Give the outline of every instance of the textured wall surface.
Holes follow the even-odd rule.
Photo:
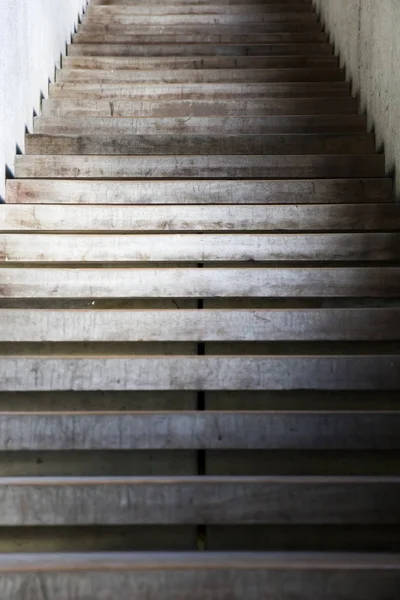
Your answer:
[[[370,128],[375,127],[378,146],[384,147],[388,172],[395,170],[397,196],[400,200],[400,0],[313,0],[330,35],[335,47],[347,69],[348,78],[352,80],[355,92],[360,93],[362,110],[367,111]]]
[[[31,128],[33,111],[39,112],[41,93],[46,96],[48,87],[48,79],[53,77],[55,64],[65,49],[65,43],[70,40],[70,35],[86,0],[0,0],[0,174],[0,196],[4,196],[4,182],[5,164],[12,170],[17,143],[23,152],[25,127]]]

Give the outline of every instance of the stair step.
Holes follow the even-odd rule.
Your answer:
[[[62,133],[57,135],[35,134],[26,136],[26,155],[33,155],[124,155],[207,155],[211,154],[230,155],[274,155],[347,154],[375,154],[375,140],[373,134],[348,135],[330,134],[283,135],[263,134],[218,135],[212,134],[136,134],[92,135]]]
[[[215,25],[210,33],[210,30],[175,33],[159,33],[150,27],[151,33],[146,33],[148,29],[140,31],[134,34],[114,32],[115,33],[78,32],[72,35],[73,43],[98,45],[99,44],[131,44],[135,45],[142,44],[195,44],[285,44],[328,43],[328,38],[327,34],[315,28],[309,31],[290,31],[288,26],[288,32],[267,33],[255,33],[250,31],[246,33],[228,31],[216,31]]]
[[[290,34],[295,33],[310,34],[321,33],[321,25],[315,20],[303,22],[292,21],[288,22],[260,22],[257,18],[254,22],[246,23],[236,23],[230,24],[212,23],[168,24],[157,22],[145,24],[136,22],[130,25],[125,25],[114,23],[89,23],[81,24],[79,28],[79,33],[83,35],[97,35],[102,34],[123,36],[142,35],[151,36],[155,35],[160,36],[168,35],[174,37],[175,42],[175,35],[193,36],[210,35],[227,36],[232,39],[231,35],[278,34]]]
[[[182,179],[193,178],[300,178],[327,177],[352,178],[385,177],[385,155],[362,154],[358,155],[251,155],[210,155],[203,155],[168,156],[118,156],[32,155],[15,157],[15,172],[17,177],[62,178],[151,178],[155,179],[166,178],[178,178]]]
[[[350,226],[357,230],[357,223],[368,222],[368,228],[380,227],[385,228],[392,219],[396,220],[397,206],[392,202],[392,182],[390,178],[374,179],[366,179],[267,180],[176,181],[162,180],[122,181],[46,180],[28,179],[24,180],[10,179],[6,180],[6,196],[8,204],[2,206],[2,214],[7,220],[7,229],[21,228],[27,217],[27,207],[14,207],[9,203],[36,204],[31,209],[42,219],[43,215],[38,204],[58,204],[57,211],[63,208],[60,204],[129,204],[155,204],[160,211],[165,203],[170,209],[172,204],[181,205],[200,204],[211,205],[215,204],[240,206],[240,204],[312,204],[319,223],[316,228],[321,229],[326,221],[323,207],[314,207],[319,203],[333,204],[350,203],[380,203],[380,206],[370,207],[366,205],[359,208],[351,206],[351,214],[356,216]],[[307,208],[303,205],[296,215],[296,227],[300,227],[299,215]],[[176,223],[176,215],[169,213],[168,220],[172,218]],[[329,212],[337,210],[333,205],[326,209]],[[6,211],[15,211],[11,220]],[[224,221],[229,217],[229,212],[225,210]],[[384,214],[388,215],[388,221],[381,220]],[[331,223],[329,227],[338,228],[337,223]],[[18,210],[23,210],[23,218],[19,217]],[[46,206],[46,214],[54,208]],[[49,229],[55,227],[55,219]],[[391,203],[382,207],[381,203]],[[77,227],[81,218],[75,222]],[[344,205],[339,210],[346,210]],[[370,219],[370,211],[374,212]],[[285,205],[280,208],[285,211]],[[270,211],[269,218],[273,218]],[[128,218],[127,212],[124,218]]]
[[[294,298],[336,297],[395,298],[400,296],[400,267],[317,267],[243,268],[110,268],[106,269],[98,268],[0,268],[0,287],[3,298],[192,298],[220,297],[225,298],[247,297]]]
[[[65,100],[72,98],[78,103],[84,99],[93,100],[106,100],[121,101],[125,99],[140,101],[156,101],[186,100],[216,100],[220,99],[231,100],[249,100],[254,101],[260,97],[264,102],[268,98],[313,98],[350,97],[350,88],[348,83],[344,81],[336,82],[305,82],[283,83],[251,83],[241,84],[219,83],[153,84],[143,84],[134,87],[126,83],[113,83],[99,84],[95,82],[89,83],[52,83],[49,87],[51,99],[58,98]],[[42,105],[47,106],[49,101],[44,101]]]
[[[286,140],[298,139],[309,140],[320,139],[324,140],[335,139],[339,133],[343,139],[355,139],[348,134],[355,133],[364,133],[364,139],[372,140],[374,145],[374,136],[365,134],[365,117],[352,115],[318,116],[250,117],[197,117],[193,116],[189,119],[185,117],[121,117],[81,116],[72,116],[67,120],[63,117],[36,117],[34,121],[34,134],[69,135],[94,135],[99,139],[109,137],[109,134],[115,134],[128,136],[148,134],[153,137],[165,132],[169,134],[211,134],[216,135],[227,134],[231,138],[242,139],[243,134],[252,134],[262,139],[261,135],[275,134],[275,139]],[[319,136],[309,135],[318,132]],[[25,139],[32,140],[30,135]],[[268,139],[274,139],[271,135]],[[337,135],[328,135],[332,133]]]
[[[173,57],[182,56],[188,57],[193,56],[237,56],[263,56],[276,55],[280,56],[291,55],[309,56],[332,55],[333,51],[331,45],[327,43],[271,43],[242,45],[238,44],[220,44],[198,43],[183,44],[179,42],[174,43],[142,44],[129,43],[125,44],[111,43],[75,43],[68,45],[67,53],[68,57],[115,57],[144,57],[169,56]]]
[[[108,6],[112,5],[116,7],[121,6],[135,6],[140,3],[136,0],[92,0],[91,5],[94,6]],[[297,5],[301,4],[303,0],[246,0],[247,5],[257,4],[270,5],[280,5],[278,6],[286,5],[290,10],[290,5]],[[183,6],[191,5],[195,6],[210,5],[210,0],[170,0],[169,5],[174,6]],[[243,4],[243,0],[218,0],[217,5],[224,5],[228,11],[231,6],[235,6],[237,4]],[[152,0],[152,5],[166,4],[164,0]]]
[[[163,524],[306,523],[397,523],[399,519],[398,510],[400,499],[400,477],[287,477],[203,477],[106,477],[68,477],[17,478],[5,477],[0,479],[0,492],[2,499],[2,510],[0,514],[0,526],[39,525],[139,524]]]
[[[111,6],[113,7],[94,5],[89,5],[86,10],[84,19],[93,22],[109,17],[121,18],[125,16],[130,17],[133,15],[148,15],[152,16],[165,15],[176,15],[227,14],[231,15],[245,13],[260,13],[273,16],[273,19],[276,14],[283,15],[288,15],[290,19],[294,13],[310,13],[314,16],[313,6],[305,3],[300,0],[296,3],[282,6],[279,2],[272,3],[258,2],[251,3],[251,12],[246,2],[242,0],[242,3],[231,4],[228,9],[225,3],[191,4],[187,3],[177,4],[173,3],[161,4],[130,4]]]
[[[381,231],[384,238],[394,242],[398,234],[384,234],[383,230],[400,231],[400,205],[395,203],[379,205],[289,205],[253,205],[231,206],[223,205],[151,205],[147,206],[123,205],[43,205],[7,204],[1,207],[3,220],[1,230],[11,232],[52,232],[78,232],[136,233],[145,231],[166,233],[172,231],[188,233],[192,232],[219,231],[225,235],[233,231],[268,231],[278,233],[286,231],[298,233],[302,231],[348,232]],[[349,239],[363,239],[372,244],[377,237],[354,236]],[[334,237],[337,233],[330,238],[344,241],[350,238],[341,236]],[[387,252],[393,250],[392,244],[388,242]],[[299,242],[305,237],[297,236]]]
[[[400,340],[400,308],[328,308],[323,309],[252,309],[240,310],[216,309],[154,310],[104,309],[100,310],[2,309],[0,316],[0,342],[38,342],[42,341],[65,342],[101,342],[212,341],[347,341]],[[256,438],[243,428],[243,438],[251,447]],[[319,433],[308,442],[317,445],[322,439],[321,426],[314,429]],[[390,425],[383,427],[388,445],[395,444],[395,440],[390,438]],[[347,438],[338,440],[338,448],[357,441]],[[332,436],[348,435],[341,429],[334,428],[330,430]],[[268,433],[268,439],[274,434],[279,440],[281,434],[273,428]],[[381,428],[379,418],[373,414],[369,419]],[[230,444],[231,434],[225,436],[223,444]],[[17,437],[12,436],[7,443],[12,446]],[[5,426],[4,433],[13,430]],[[398,426],[395,419],[389,422]],[[168,426],[168,436],[172,432]],[[330,423],[328,414],[326,421]],[[39,431],[47,431],[46,427]]]
[[[226,11],[222,14],[164,14],[160,15],[154,14],[145,15],[131,14],[119,14],[113,11],[111,14],[83,15],[81,19],[82,25],[82,30],[107,29],[111,26],[117,26],[120,31],[133,27],[159,26],[163,27],[172,26],[216,26],[248,24],[264,24],[269,25],[277,23],[281,24],[294,23],[301,26],[308,23],[312,25],[318,23],[316,13],[312,11],[302,12],[290,12],[286,10],[277,12],[253,12],[249,10],[247,12],[237,14]]]
[[[123,70],[158,70],[163,69],[167,70],[186,69],[253,69],[308,68],[312,67],[321,68],[336,68],[339,64],[338,57],[332,56],[315,56],[188,56],[124,57],[82,56],[68,56],[63,59],[63,69],[102,70],[108,71]]]
[[[301,234],[272,235],[248,234],[195,234],[119,235],[51,234],[0,234],[0,261],[16,262],[52,263],[57,262],[67,263],[76,262],[87,263],[182,262],[243,261],[247,263],[251,261],[290,261],[301,262],[318,261],[343,262],[366,261],[370,262],[391,261],[400,261],[400,233]]]
[[[264,117],[264,123],[269,125],[277,133],[299,131],[299,133],[332,131],[355,132],[366,132],[366,121],[365,116],[357,114],[358,107],[356,99],[347,98],[319,99],[268,99],[262,98],[257,100],[223,99],[177,99],[160,101],[154,100],[117,100],[109,101],[105,99],[66,99],[61,98],[44,100],[41,119],[58,116],[63,119],[65,129],[72,120],[65,121],[65,117],[107,117],[100,123],[109,122],[103,129],[108,131],[117,121],[111,120],[109,117],[123,117],[126,125],[136,121],[127,121],[126,117],[145,117],[149,124],[148,117],[159,117],[180,119],[190,129],[192,120],[187,117],[197,117],[196,125],[207,124],[207,118],[220,116],[216,122],[221,122],[221,118],[230,119],[232,124],[238,126],[236,133],[240,133],[240,125],[252,122],[255,116]],[[239,116],[243,121],[236,121]]]
[[[295,589],[299,600],[307,600],[316,594],[327,600],[336,600],[339,593],[341,600],[375,600],[380,596],[392,597],[400,582],[400,557],[396,554],[376,553],[300,553],[284,552],[264,553],[220,552],[108,553],[87,553],[17,554],[3,554],[0,558],[0,589],[5,600],[20,597],[28,600],[28,596],[21,596],[24,590],[37,589],[37,581],[40,576],[40,590],[49,598],[55,597],[59,600],[82,600],[113,596],[115,598],[134,597],[146,597],[150,600],[176,600],[180,596],[198,600],[204,600],[204,591],[207,590],[208,600],[221,600],[221,587],[232,600],[240,600],[246,595],[247,600],[260,600],[267,590],[278,600],[290,600],[291,590]]]
[[[145,70],[132,70],[78,69],[64,68],[56,71],[56,83],[73,82],[100,83],[119,82],[152,83],[156,84],[162,81],[166,83],[194,83],[229,82],[233,83],[276,82],[308,82],[319,81],[323,82],[344,81],[345,75],[343,70],[335,67],[331,68],[305,68],[283,68],[257,69],[253,68],[243,69],[238,68],[232,69],[203,69]]]
[[[400,437],[400,414],[396,412],[332,412],[266,412],[262,411],[242,412],[193,412],[172,413],[91,412],[67,413],[0,413],[0,449],[4,451],[139,450],[226,449],[244,449],[275,450],[279,449],[314,450],[364,450],[372,447],[376,450],[398,449]]]
[[[29,413],[0,413],[0,450],[6,451],[137,450],[183,450],[213,449],[254,450],[370,450],[388,450],[399,449],[400,431],[400,413],[386,411],[344,412],[271,412],[263,411],[241,412],[199,412],[193,411],[176,413],[160,412],[133,413],[129,412]]]

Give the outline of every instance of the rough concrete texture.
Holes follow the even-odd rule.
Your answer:
[[[70,35],[87,0],[0,0],[0,197],[4,197],[4,182],[5,164],[12,171],[17,144],[23,152],[25,127],[31,128],[34,109],[39,114],[41,94],[47,95],[48,79],[53,77],[55,64],[60,59],[60,53],[65,53],[65,43],[70,40]]]
[[[378,147],[385,149],[387,172],[395,174],[397,198],[400,198],[400,28],[400,0],[312,0],[316,7],[341,59],[342,64],[346,66],[348,79],[352,79],[354,92],[360,94],[362,110],[367,112],[369,127],[375,129]]]

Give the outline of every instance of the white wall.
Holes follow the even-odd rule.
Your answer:
[[[342,63],[346,65],[348,78],[352,80],[355,92],[360,93],[362,110],[367,111],[369,128],[375,127],[378,147],[384,146],[388,174],[395,171],[397,197],[400,198],[400,0],[313,0],[329,33],[337,51],[340,55]]]
[[[65,54],[65,43],[70,40],[70,35],[87,0],[0,0],[0,196],[4,197],[4,183],[5,164],[12,170],[17,145],[24,151],[24,135],[26,126],[30,129],[32,125],[33,109],[39,114],[40,102],[40,94],[47,96],[49,78],[53,79],[55,65],[61,53]]]

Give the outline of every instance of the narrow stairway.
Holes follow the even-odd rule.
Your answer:
[[[26,154],[16,156],[16,179],[8,181],[6,204],[1,206],[0,262],[0,599],[9,600],[396,600],[400,586],[400,207],[393,202],[392,184],[368,127],[310,2],[301,0],[162,0],[92,0],[33,127],[26,137]]]

